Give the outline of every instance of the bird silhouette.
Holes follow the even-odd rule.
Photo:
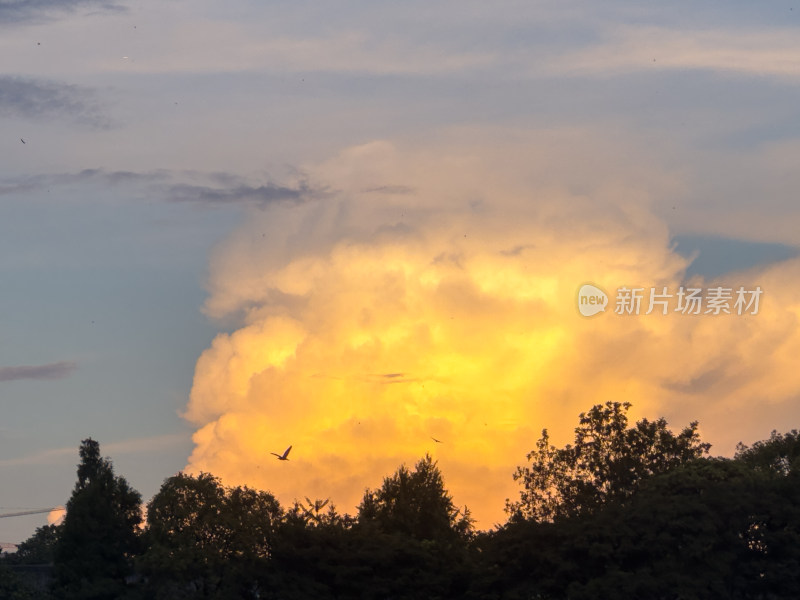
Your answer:
[[[25,140],[22,138],[20,138],[20,141],[24,144],[26,144]]]
[[[432,440],[437,443],[444,443],[440,440],[435,438],[436,437],[431,437]]]
[[[290,459],[287,458],[289,453],[292,448],[291,444],[284,452],[282,455],[273,452],[269,453],[279,458],[277,459],[285,461]]]

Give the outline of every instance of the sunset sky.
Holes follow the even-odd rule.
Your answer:
[[[517,494],[511,475],[546,426],[558,445],[567,441],[581,411],[606,400],[631,401],[633,418],[665,416],[675,430],[696,419],[714,455],[800,425],[800,101],[800,4],[607,2],[283,2],[0,0],[0,513],[64,505],[74,485],[78,443],[91,435],[146,501],[178,470],[213,472],[229,483],[271,490],[287,506],[295,498],[331,498],[340,511],[353,513],[365,487],[375,487],[398,466],[432,453],[458,506],[469,505],[481,529],[502,521],[504,500]],[[758,314],[614,314],[614,292],[623,286],[676,292],[682,287],[763,289]],[[586,319],[576,309],[576,290],[588,281],[609,292],[608,311]],[[37,516],[0,519],[0,543],[20,542],[47,519]],[[269,455],[293,445],[288,463]]]

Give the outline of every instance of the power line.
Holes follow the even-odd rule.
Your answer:
[[[14,517],[30,515],[48,513],[52,511],[59,510],[65,510],[64,506],[55,507],[42,509],[35,509],[29,510],[10,513],[0,514],[0,518]]]

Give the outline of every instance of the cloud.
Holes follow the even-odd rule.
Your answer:
[[[291,33],[280,30],[280,20],[267,19],[258,25],[200,18],[183,22],[150,48],[140,50],[135,61],[126,66],[127,70],[152,73],[184,71],[199,72],[265,70],[358,73],[375,73],[383,76],[416,74],[443,75],[487,68],[497,63],[498,53],[494,50],[476,50],[466,44],[451,48],[445,38],[416,39],[413,43],[390,32],[380,33],[353,20],[333,32],[328,28],[315,34],[308,34],[308,15],[303,18],[304,28]],[[264,24],[275,29],[265,35]]]
[[[0,75],[0,117],[35,119],[53,119],[68,117],[79,123],[101,128],[109,127],[111,122],[95,99],[95,91],[90,88],[50,81]]]
[[[104,455],[114,457],[121,455],[160,452],[166,449],[185,444],[187,440],[187,435],[180,433],[176,433],[130,439],[117,442],[101,443],[101,449]],[[78,453],[78,443],[73,447],[65,447],[46,450],[18,457],[0,459],[0,467],[28,465],[59,464],[74,460]]]
[[[58,525],[62,524],[64,519],[66,515],[66,508],[62,507],[57,507],[52,510],[48,513],[47,518],[48,525]]]
[[[180,202],[191,202],[210,206],[243,203],[250,203],[258,205],[266,205],[274,202],[287,201],[299,201],[312,194],[313,191],[306,182],[300,182],[297,187],[290,187],[269,183],[257,186],[238,184],[226,188],[203,186],[187,184],[175,184],[167,187],[167,195],[170,200]]]
[[[56,16],[74,12],[80,8],[95,9],[103,11],[118,12],[126,9],[119,3],[106,0],[4,0],[0,5],[0,23],[9,23],[13,24],[34,21],[48,20]]]
[[[53,186],[80,184],[94,184],[102,186],[108,186],[132,184],[155,184],[165,182],[176,176],[174,173],[164,170],[145,172],[137,172],[120,170],[110,171],[99,168],[90,168],[70,173],[45,173],[32,176],[8,178],[0,181],[0,194],[16,193]]]
[[[66,460],[72,461],[77,453],[77,446],[73,448],[65,448],[51,449],[20,457],[0,459],[0,467],[25,465],[56,464],[66,462]]]
[[[353,510],[366,486],[373,486],[402,462],[410,464],[426,452],[433,452],[458,503],[469,505],[484,527],[502,519],[503,500],[517,493],[511,475],[545,426],[564,442],[580,411],[607,400],[633,401],[637,416],[667,416],[676,428],[699,418],[705,435],[722,450],[753,436],[752,419],[773,405],[799,417],[800,377],[793,365],[800,343],[800,260],[781,262],[765,270],[737,274],[736,281],[694,281],[700,285],[762,286],[766,293],[758,316],[615,315],[613,310],[588,320],[575,309],[576,288],[588,280],[611,292],[623,285],[674,289],[684,283],[688,260],[675,252],[668,228],[651,212],[649,198],[675,186],[672,174],[657,171],[635,148],[612,147],[591,132],[538,133],[533,140],[521,134],[516,142],[477,145],[466,138],[441,147],[404,148],[380,141],[352,148],[308,171],[338,193],[321,201],[267,205],[218,248],[211,261],[207,314],[218,319],[238,315],[242,324],[230,333],[220,333],[197,362],[186,418],[197,426],[188,469],[212,471],[229,483],[245,483],[272,490],[284,503],[303,495],[332,498],[344,510]],[[415,194],[382,194],[384,181],[404,182]],[[293,444],[291,461],[280,464],[269,455]],[[449,441],[435,446],[431,437]]]
[[[658,72],[664,70],[707,70],[730,74],[770,77],[794,81],[800,76],[796,66],[800,60],[800,44],[796,30],[791,28],[762,30],[671,29],[653,26],[623,26],[609,30],[600,43],[574,51],[569,51],[548,61],[548,68],[554,72],[576,75],[594,75],[604,77],[632,72]]]
[[[766,270],[738,273],[736,281],[694,281],[700,285],[761,286],[766,292],[758,316],[617,315],[611,310],[588,321],[575,307],[576,289],[588,280],[611,292],[624,285],[676,289],[684,283],[688,260],[675,252],[668,227],[651,212],[649,198],[675,186],[670,173],[658,172],[634,149],[624,150],[589,132],[538,133],[500,146],[459,139],[444,147],[404,148],[380,141],[352,148],[308,171],[338,193],[322,201],[271,205],[257,212],[216,251],[211,262],[207,314],[216,318],[240,317],[241,326],[218,336],[197,362],[186,418],[197,426],[188,469],[214,472],[228,483],[245,483],[272,490],[285,503],[303,495],[330,497],[345,510],[353,510],[366,486],[374,486],[401,462],[411,463],[426,452],[433,452],[458,503],[469,505],[485,527],[502,518],[503,500],[517,493],[511,475],[545,426],[564,442],[580,411],[607,400],[632,401],[638,416],[667,416],[676,428],[700,418],[704,434],[723,451],[752,436],[751,419],[773,405],[799,415],[800,377],[792,362],[800,347],[800,260],[781,262]],[[397,180],[417,190],[413,196],[363,192]],[[293,444],[291,461],[280,464],[269,456]],[[433,446],[430,437],[449,440],[447,445]]]
[[[76,363],[69,361],[63,361],[59,362],[41,365],[27,366],[18,366],[0,367],[0,382],[4,382],[18,380],[53,380],[66,378],[72,374],[77,367]]]
[[[393,195],[400,195],[411,194],[415,192],[414,188],[404,185],[382,185],[362,190],[366,193],[377,193]]]
[[[44,188],[75,185],[108,186],[126,186],[131,189],[141,186],[149,198],[159,198],[166,202],[196,204],[211,207],[234,206],[263,206],[277,202],[301,202],[310,198],[324,197],[331,192],[323,187],[315,187],[302,175],[282,184],[271,181],[256,182],[232,173],[158,170],[146,172],[138,172],[121,170],[111,171],[99,168],[92,168],[70,173],[42,174],[28,177],[0,180],[0,195],[18,194]]]

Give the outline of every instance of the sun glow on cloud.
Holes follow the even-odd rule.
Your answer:
[[[556,144],[520,140],[501,150],[403,149],[381,141],[349,149],[311,172],[335,191],[328,197],[291,205],[276,204],[256,213],[218,249],[212,261],[207,312],[214,317],[239,317],[241,325],[231,333],[220,333],[198,360],[186,417],[198,426],[188,470],[215,472],[227,484],[247,484],[274,492],[284,504],[302,496],[331,498],[342,511],[353,512],[366,486],[375,487],[402,462],[410,464],[429,451],[439,462],[456,503],[469,505],[482,528],[503,520],[503,500],[517,493],[511,474],[546,426],[563,442],[579,412],[608,399],[633,401],[636,415],[659,416],[667,409],[673,426],[752,401],[784,402],[800,389],[800,379],[790,360],[800,349],[797,296],[782,277],[800,271],[798,262],[776,266],[781,272],[756,274],[770,295],[759,315],[750,317],[622,316],[607,313],[587,321],[575,309],[575,292],[587,280],[611,291],[622,285],[678,287],[687,262],[671,250],[668,228],[649,211],[650,195],[674,183],[666,173],[650,177],[652,191],[620,176],[613,157],[600,155],[590,136],[567,153]],[[649,168],[628,155],[624,167],[634,173]],[[278,462],[269,452],[281,453],[292,444],[289,462]],[[584,167],[574,174],[566,165],[570,162]]]

